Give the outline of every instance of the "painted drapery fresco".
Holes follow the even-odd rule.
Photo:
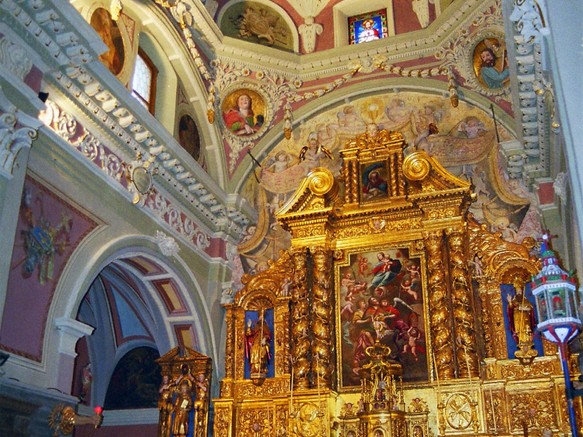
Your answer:
[[[519,179],[510,179],[502,167],[502,158],[498,149],[497,136],[500,142],[515,140],[498,122],[497,132],[490,113],[460,101],[458,108],[451,107],[448,98],[410,92],[398,92],[379,97],[363,98],[342,104],[315,117],[295,130],[291,139],[282,141],[272,149],[255,174],[249,177],[242,193],[258,208],[259,220],[248,227],[237,249],[240,256],[235,262],[239,272],[252,272],[265,269],[267,260],[277,258],[280,249],[289,247],[289,235],[276,223],[274,215],[299,185],[304,176],[313,168],[323,165],[338,176],[341,165],[339,152],[347,141],[364,132],[370,123],[375,123],[379,128],[402,132],[408,144],[405,154],[424,149],[454,174],[473,183],[479,199],[471,205],[471,211],[478,220],[487,224],[491,231],[500,231],[506,240],[521,241],[526,236],[535,234],[541,228],[535,208],[530,208],[531,196]],[[235,288],[239,278],[235,277]]]
[[[368,358],[365,353],[367,347],[372,346],[377,341],[391,348],[392,358],[404,365],[404,381],[418,381],[427,379],[427,362],[423,304],[424,303],[420,259],[410,258],[407,248],[398,249],[387,249],[351,254],[348,266],[339,267],[338,272],[337,287],[340,291],[338,314],[341,337],[337,340],[341,353],[341,386],[347,387],[360,385],[359,371]]]

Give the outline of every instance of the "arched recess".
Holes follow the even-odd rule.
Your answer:
[[[119,359],[134,347],[147,346],[156,348],[161,355],[171,348],[181,344],[187,345],[217,361],[217,343],[211,325],[210,313],[200,283],[207,278],[196,278],[187,265],[186,260],[178,255],[171,259],[162,256],[153,238],[141,236],[129,236],[113,238],[113,231],[105,229],[83,242],[67,265],[59,282],[49,313],[48,321],[54,321],[55,326],[47,326],[44,342],[44,360],[50,385],[68,393],[72,385],[74,360],[77,354],[75,348],[78,339],[86,335],[95,335],[100,326],[104,329],[100,333],[102,343],[89,347],[89,358],[93,363],[111,361],[100,368],[93,367],[94,380],[101,379],[94,389],[94,398],[102,401],[112,371]],[[92,290],[101,292],[101,297],[88,295]],[[108,320],[112,324],[103,323]]]
[[[266,7],[266,8],[274,11],[285,23],[289,29],[292,40],[293,50],[295,53],[299,53],[299,37],[296,25],[285,9],[273,2],[265,0],[253,0],[254,2]],[[219,12],[216,22],[221,25],[225,13],[239,3],[242,3],[246,0],[235,0],[227,3]]]

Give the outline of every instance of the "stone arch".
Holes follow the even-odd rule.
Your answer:
[[[196,334],[197,346],[201,352],[215,359],[218,355],[217,341],[210,325],[210,310],[203,295],[199,281],[188,267],[184,259],[177,255],[171,262],[160,255],[154,239],[150,237],[138,236],[128,236],[113,238],[112,231],[106,229],[83,242],[69,261],[58,284],[53,301],[49,310],[49,321],[55,320],[55,326],[47,326],[45,330],[43,364],[47,371],[47,377],[51,384],[64,391],[69,389],[71,383],[72,368],[76,354],[75,345],[79,338],[92,332],[91,327],[76,320],[81,303],[92,283],[106,267],[114,263],[127,262],[138,257],[155,262],[162,270],[155,278],[168,278],[174,282],[176,295],[172,299],[181,301],[184,306],[182,313],[178,312],[178,316],[167,311],[168,305],[164,303],[160,293],[149,281],[146,276],[142,277],[143,290],[151,301],[150,308],[159,323],[164,323],[163,334],[156,337],[154,341],[146,342],[150,345],[155,344],[161,354],[180,343],[177,337],[181,331],[175,326],[191,324],[192,332]],[[71,371],[62,371],[63,367]]]

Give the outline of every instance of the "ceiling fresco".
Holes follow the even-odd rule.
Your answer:
[[[484,223],[492,230],[501,232],[505,239],[518,241],[540,229],[536,208],[531,208],[532,200],[521,180],[510,178],[503,166],[497,146],[499,142],[509,142],[515,140],[509,131],[494,121],[489,113],[461,101],[456,108],[452,107],[448,98],[412,92],[401,92],[364,98],[342,104],[311,119],[294,131],[292,137],[275,145],[248,180],[243,192],[260,212],[257,222],[249,225],[237,249],[241,263],[238,274],[265,269],[268,260],[278,258],[279,250],[289,247],[289,236],[276,222],[275,213],[288,199],[308,172],[318,166],[327,167],[338,177],[341,165],[339,152],[347,141],[371,127],[402,132],[408,144],[404,152],[408,154],[416,150],[424,150],[437,159],[453,174],[473,182],[478,198],[472,205],[471,211],[478,220]]]

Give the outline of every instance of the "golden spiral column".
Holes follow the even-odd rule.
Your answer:
[[[428,261],[428,277],[430,309],[430,328],[433,335],[433,354],[435,359],[436,371],[440,379],[454,379],[454,371],[453,330],[451,304],[446,285],[446,268],[443,262],[443,231],[438,231],[426,233],[424,240]]]
[[[310,350],[310,306],[309,291],[307,285],[307,252],[305,248],[297,248],[291,253],[294,270],[291,288],[292,289],[291,300],[291,333],[294,340],[292,344],[291,355],[293,366],[292,370],[293,374],[294,388],[309,388],[309,380],[308,380],[310,365],[308,358],[308,354]]]
[[[312,357],[313,381],[316,386],[318,383],[321,388],[330,387],[332,370],[333,338],[332,332],[333,326],[331,304],[332,294],[331,290],[332,278],[331,255],[328,251],[321,247],[317,247],[312,250],[313,260],[313,280],[312,291],[313,295],[312,316],[312,327],[313,337],[311,349]]]
[[[449,253],[449,268],[455,336],[456,358],[459,377],[478,376],[478,356],[476,352],[476,346],[475,325],[473,313],[473,296],[467,264],[468,254],[468,237],[464,228],[451,228],[446,231]]]

